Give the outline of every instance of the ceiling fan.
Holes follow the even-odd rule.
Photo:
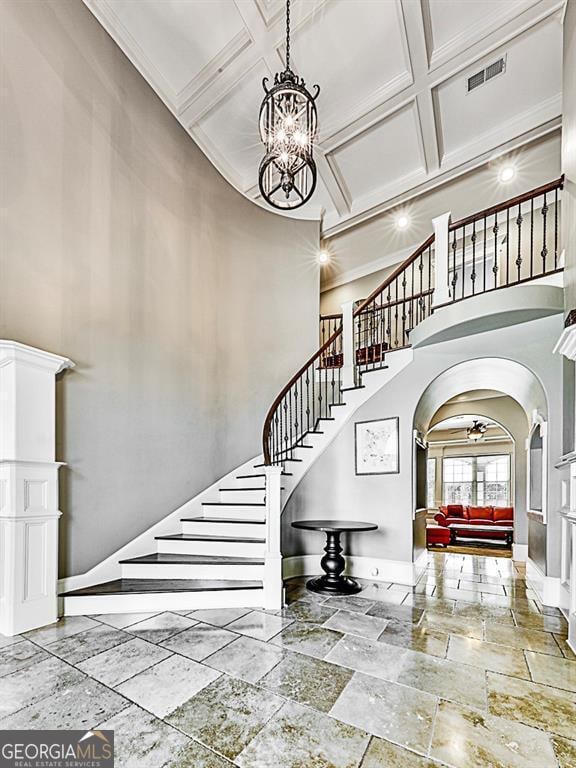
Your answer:
[[[469,440],[476,442],[482,439],[487,428],[487,425],[475,419],[472,426],[467,428],[467,436]]]

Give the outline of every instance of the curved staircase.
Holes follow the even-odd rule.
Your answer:
[[[307,471],[334,439],[356,410],[409,364],[414,356],[410,344],[410,332],[441,306],[493,290],[553,275],[561,270],[558,248],[558,203],[561,179],[448,226],[447,231],[430,237],[359,306],[345,305],[343,316],[327,340],[283,388],[267,414],[263,431],[263,454],[242,465],[84,575],[65,580],[61,596],[64,615],[138,611],[187,610],[210,607],[251,607],[280,608],[283,602],[280,521],[282,509]],[[522,226],[534,231],[535,200],[542,199],[543,243],[535,259],[533,235],[529,241],[530,253],[522,251]],[[547,243],[547,217],[552,207],[555,225],[551,243]],[[517,241],[510,237],[510,227],[516,228]],[[499,232],[505,232],[505,239],[498,241]]]

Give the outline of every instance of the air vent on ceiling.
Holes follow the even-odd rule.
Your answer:
[[[467,93],[482,85],[505,71],[505,58],[503,57],[499,59],[473,75],[467,78]]]

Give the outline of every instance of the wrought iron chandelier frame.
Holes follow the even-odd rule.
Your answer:
[[[283,210],[291,210],[299,207],[308,201],[314,192],[317,180],[317,170],[313,155],[313,147],[317,130],[317,115],[316,102],[320,89],[317,84],[313,95],[307,88],[303,78],[297,76],[290,67],[290,0],[286,2],[286,69],[275,76],[273,85],[268,89],[268,78],[264,78],[262,83],[265,94],[260,110],[259,124],[260,136],[266,150],[259,169],[259,188],[262,196],[272,207]]]

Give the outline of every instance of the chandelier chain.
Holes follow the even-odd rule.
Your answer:
[[[286,69],[289,70],[290,68],[290,0],[287,0],[286,5]]]

